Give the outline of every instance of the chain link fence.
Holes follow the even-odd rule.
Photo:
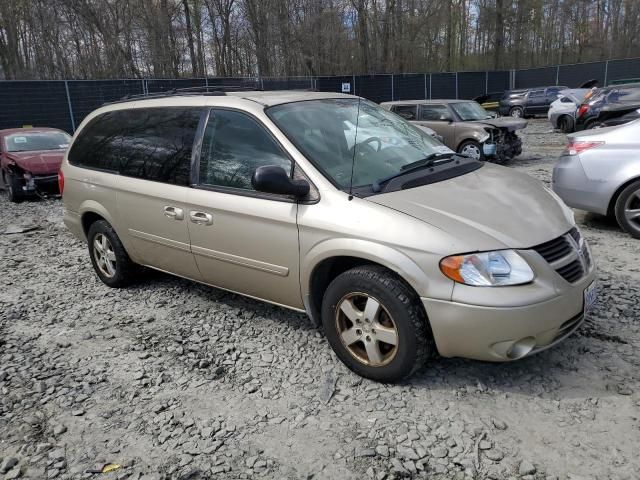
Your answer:
[[[327,92],[344,92],[358,95],[376,102],[399,100],[451,98],[471,99],[485,93],[498,92],[514,88],[525,88],[549,85],[562,85],[575,88],[587,80],[596,79],[602,86],[616,80],[640,77],[640,58],[625,59],[518,70],[461,72],[301,77],[243,77],[221,78],[93,80],[13,81],[0,81],[0,129],[18,127],[24,125],[56,127],[72,133],[88,113],[105,103],[118,100],[128,95],[144,95],[180,88],[214,86],[234,86],[272,90],[315,90]]]

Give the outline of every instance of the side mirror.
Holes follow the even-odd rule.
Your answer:
[[[304,180],[292,180],[282,167],[275,165],[259,166],[253,173],[251,181],[253,188],[257,191],[268,193],[286,195],[291,195],[297,197],[303,197],[309,193],[310,187],[309,183]]]

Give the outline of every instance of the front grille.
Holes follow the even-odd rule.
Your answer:
[[[571,283],[573,283],[583,277],[584,269],[581,262],[578,260],[574,260],[574,261],[556,270],[564,279]]]
[[[567,240],[565,236],[562,236],[532,248],[536,250],[547,262],[551,263],[568,255],[572,252],[573,249],[571,244]]]
[[[573,228],[568,233],[557,238],[534,247],[532,248],[541,255],[556,271],[560,275],[569,283],[574,283],[583,278],[591,266],[592,262],[589,250],[580,233],[577,228]]]

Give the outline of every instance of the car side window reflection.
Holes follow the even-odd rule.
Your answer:
[[[420,105],[420,120],[433,121],[442,121],[451,119],[451,115],[448,110],[446,106],[442,105]]]
[[[397,105],[392,110],[393,112],[407,120],[416,120],[416,105]]]
[[[257,167],[268,165],[277,165],[283,167],[289,173],[292,169],[292,163],[276,142],[257,121],[246,114],[229,110],[212,110],[204,134],[200,162],[200,184],[204,185],[226,187],[248,190],[252,190],[251,179],[254,172]]]

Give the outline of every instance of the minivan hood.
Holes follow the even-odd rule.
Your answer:
[[[498,117],[496,118],[492,118],[481,120],[467,121],[464,123],[484,124],[492,126],[499,128],[504,128],[509,131],[513,131],[523,129],[526,127],[528,122],[526,120],[514,118],[506,117]]]
[[[48,151],[12,152],[7,153],[8,158],[24,170],[35,175],[54,174],[59,171],[65,152],[64,150],[56,151]]]
[[[573,225],[572,213],[553,192],[543,187],[542,183],[525,174],[500,166],[486,164],[481,168],[467,174],[424,186],[367,197],[367,200],[383,205],[416,218],[443,230],[462,242],[468,244],[469,251],[509,248],[528,248],[548,241],[566,233]]]

